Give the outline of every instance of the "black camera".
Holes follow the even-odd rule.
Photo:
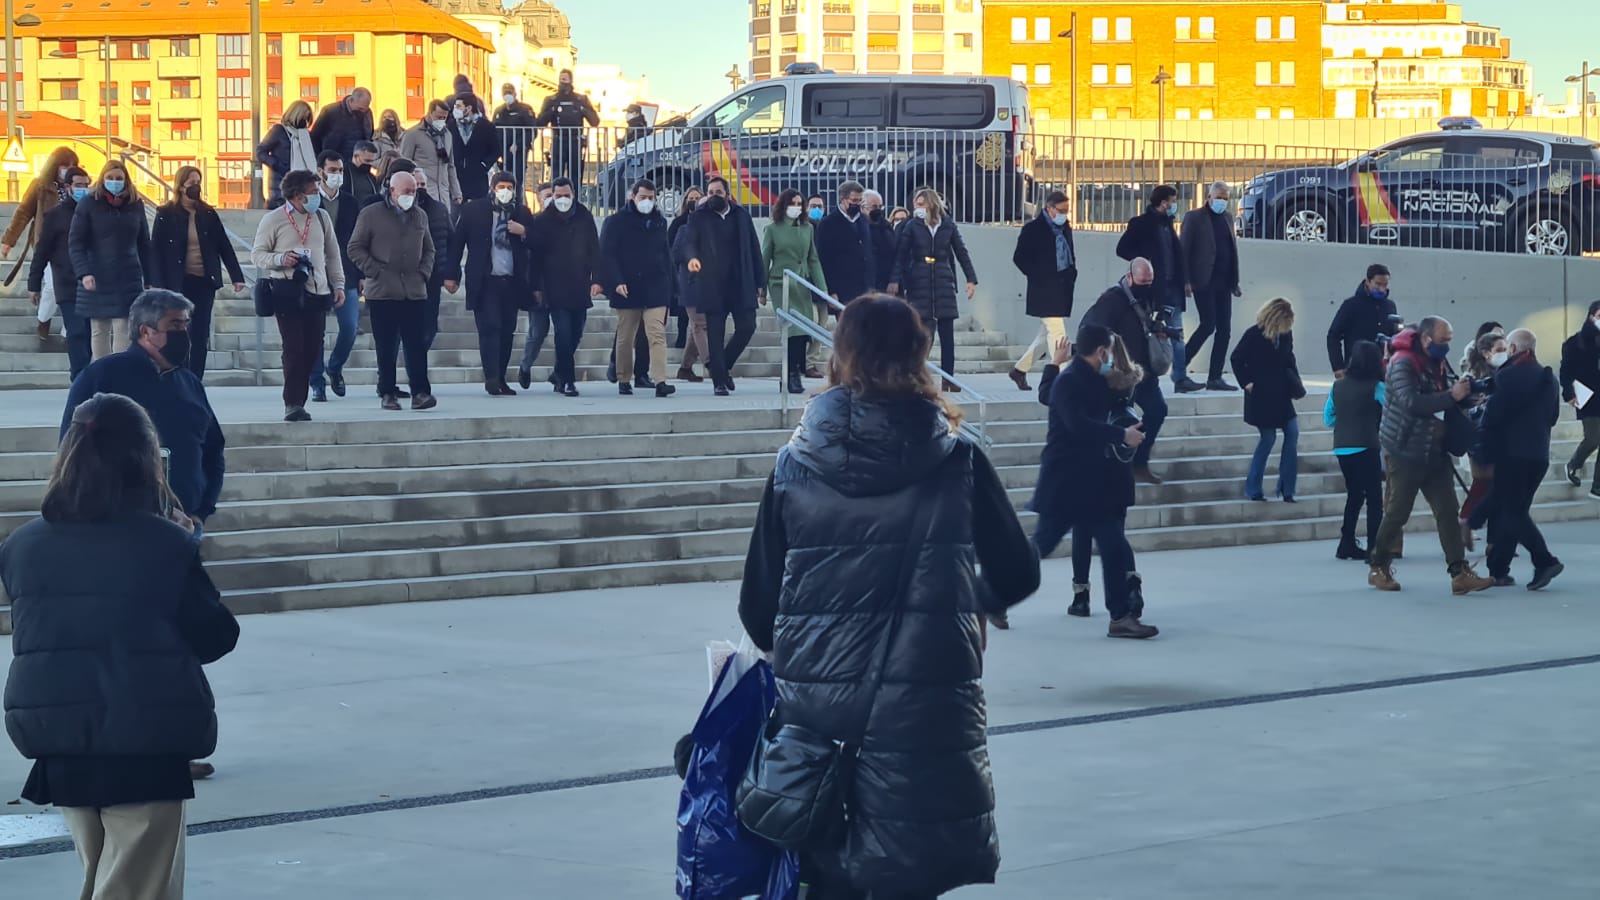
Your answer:
[[[1471,382],[1471,395],[1492,395],[1495,390],[1495,382],[1493,377],[1487,377],[1489,378],[1475,379]]]
[[[301,247],[293,251],[297,258],[297,262],[291,274],[293,280],[304,282],[311,278],[314,268],[314,263],[309,249]]]

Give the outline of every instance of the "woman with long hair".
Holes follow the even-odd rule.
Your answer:
[[[1260,436],[1246,477],[1245,494],[1249,500],[1265,501],[1263,484],[1267,462],[1280,431],[1284,439],[1279,472],[1278,492],[1284,502],[1295,503],[1299,428],[1295,403],[1306,395],[1294,353],[1292,330],[1295,319],[1293,307],[1287,299],[1276,298],[1263,305],[1254,324],[1244,333],[1231,356],[1233,371],[1244,390],[1244,420],[1257,428]]]
[[[290,171],[313,171],[317,169],[315,148],[310,132],[313,122],[313,111],[305,100],[294,100],[283,112],[278,123],[272,126],[256,150],[256,161],[268,167],[272,174],[272,181],[269,208],[275,208],[283,203],[280,183]]]
[[[958,436],[959,412],[945,402],[925,365],[930,341],[917,312],[897,298],[872,294],[850,303],[839,319],[828,389],[811,401],[766,486],[746,566],[738,612],[754,644],[770,653],[777,680],[777,745],[804,733],[855,750],[854,772],[843,799],[851,811],[845,836],[800,851],[814,896],[932,898],[963,885],[993,882],[999,862],[981,680],[987,621],[1004,628],[1006,611],[1032,594],[1039,586],[1039,564],[995,470],[982,450]]]
[[[77,314],[90,321],[92,355],[96,360],[129,347],[128,311],[136,297],[151,283],[152,271],[150,260],[150,232],[145,214],[145,202],[129,177],[129,172],[123,161],[114,160],[105,164],[98,182],[76,208],[69,234],[69,247],[75,273],[79,279]]]
[[[785,288],[784,271],[794,271],[823,291],[827,291],[825,276],[817,254],[815,226],[806,213],[807,203],[800,191],[791,188],[782,192],[772,207],[771,222],[762,235],[762,251],[767,273],[767,296],[774,303],[781,303]],[[787,388],[790,393],[800,394],[805,392],[804,380],[807,352],[811,339],[804,332],[788,337],[786,356]],[[819,308],[803,287],[796,285],[791,290],[791,297],[797,301],[790,309],[804,308],[811,320],[823,324],[828,319],[824,308]]]
[[[174,179],[175,192],[172,200],[158,209],[152,231],[152,285],[183,294],[195,306],[189,328],[190,350],[187,366],[198,376],[204,378],[215,297],[223,284],[222,275],[226,273],[235,292],[242,293],[245,288],[244,277],[233,246],[215,209],[203,201],[202,173],[194,166],[181,166]],[[168,360],[176,365],[185,365],[182,360]]]
[[[902,293],[920,315],[929,332],[937,331],[941,352],[941,367],[948,376],[954,373],[955,361],[954,322],[958,315],[956,268],[958,264],[965,275],[967,300],[973,299],[977,286],[977,276],[969,253],[955,222],[949,219],[944,200],[937,191],[925,187],[915,194],[913,212],[914,220],[899,229],[888,293]],[[946,391],[959,392],[959,388],[947,379],[942,386]]]
[[[681,203],[668,229],[669,246],[672,250],[675,276],[675,291],[672,305],[677,314],[678,324],[677,346],[685,351],[676,378],[681,381],[697,383],[706,379],[694,373],[693,365],[697,360],[709,372],[709,354],[705,315],[694,308],[691,280],[686,267],[687,259],[680,254],[680,241],[691,216],[705,197],[704,189],[698,186],[690,186],[684,190]]]
[[[79,165],[78,155],[69,147],[61,146],[52,151],[44,166],[25,191],[0,240],[0,257],[9,257],[12,250],[23,237],[23,231],[27,228],[26,247],[33,247],[47,213],[68,199],[70,195],[68,172]],[[54,287],[50,281],[44,281],[37,302],[37,335],[40,341],[48,340],[50,332],[50,324],[57,308]]]
[[[1486,527],[1489,523],[1493,496],[1494,462],[1480,441],[1468,454],[1472,477],[1472,482],[1459,513],[1460,527],[1465,546],[1470,552],[1475,546],[1474,532]],[[1497,371],[1508,359],[1508,344],[1497,323],[1485,323],[1485,328],[1468,348],[1463,360],[1463,376],[1479,382],[1492,381]],[[1481,417],[1490,396],[1488,392],[1474,392],[1469,398],[1469,415],[1476,420]],[[1494,543],[1494,536],[1491,532],[1489,542]]]
[[[463,200],[463,196],[456,164],[456,152],[453,135],[448,126],[452,110],[444,101],[435,100],[430,102],[427,112],[418,124],[404,133],[400,143],[399,155],[412,161],[418,169],[425,171],[432,195],[450,209],[452,216],[456,215]]]
[[[392,109],[386,109],[381,113],[372,139],[380,154],[389,153],[398,154],[403,134],[398,113]]]
[[[1340,542],[1335,556],[1341,560],[1366,561],[1383,518],[1383,471],[1379,434],[1386,396],[1383,355],[1377,343],[1360,340],[1353,345],[1343,377],[1335,381],[1324,408],[1324,423],[1334,430],[1334,452],[1346,484],[1346,498]],[[1366,509],[1368,546],[1364,548],[1356,541],[1355,530],[1364,505]]]
[[[202,564],[190,523],[166,485],[156,429],[140,405],[121,395],[97,394],[74,409],[42,502],[41,516],[16,530],[0,546],[0,579],[12,601],[14,654],[5,693],[7,731],[20,754],[35,762],[20,796],[33,803],[58,807],[84,864],[84,896],[182,900],[185,848],[185,802],[195,796],[188,760],[210,756],[218,740],[214,700],[202,668],[233,650],[240,630]]]

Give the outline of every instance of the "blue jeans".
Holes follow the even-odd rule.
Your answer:
[[[89,321],[77,314],[75,303],[57,305],[63,320],[63,328],[67,351],[70,378],[75,381],[77,377],[92,361],[92,352]]]
[[[1058,517],[1042,514],[1037,517],[1034,542],[1041,558],[1045,558],[1056,549],[1069,531],[1073,533],[1075,562],[1081,545],[1086,553],[1091,540],[1100,552],[1106,609],[1113,620],[1123,619],[1130,613],[1129,573],[1131,569],[1131,549],[1125,537],[1125,513],[1093,522],[1072,524]]]
[[[1172,383],[1176,386],[1188,379],[1187,366],[1187,357],[1184,339],[1184,312],[1180,309],[1172,316],[1168,332],[1170,337],[1173,350],[1173,366],[1170,374]]]
[[[327,354],[325,366],[322,349],[319,348],[311,372],[310,383],[313,388],[321,389],[326,387],[325,373],[340,375],[350,356],[356,341],[360,315],[360,306],[357,293],[353,291],[347,291],[345,303],[332,311],[339,327],[332,351]]]
[[[1297,473],[1297,451],[1299,428],[1297,419],[1290,419],[1282,429],[1284,440],[1279,475],[1278,492],[1281,497],[1290,498],[1295,496]],[[1267,461],[1273,449],[1279,429],[1260,427],[1259,432],[1260,436],[1249,468],[1245,489],[1246,496],[1252,499],[1265,496],[1263,485]]]
[[[548,308],[541,307],[528,310],[528,334],[524,349],[520,369],[527,370],[532,368],[551,330],[551,314]]]
[[[1133,463],[1135,468],[1148,466],[1156,440],[1168,414],[1168,406],[1162,392],[1158,377],[1147,375],[1135,389],[1133,395],[1133,401],[1139,407],[1142,417],[1144,440],[1135,452]]]

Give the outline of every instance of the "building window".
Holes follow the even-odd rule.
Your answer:
[[[1097,18],[1092,19],[1091,28],[1091,39],[1095,42],[1103,42],[1109,40],[1109,20],[1106,18]]]
[[[1272,115],[1272,109],[1265,107],[1261,107],[1256,109],[1256,118],[1259,120],[1264,120],[1271,119]]]
[[[302,36],[299,43],[299,52],[301,56],[354,56],[354,35],[339,35]]]
[[[354,77],[345,76],[336,77],[336,99],[342,100],[348,97],[354,90],[356,86]]]
[[[153,144],[153,129],[147,118],[137,124],[137,142],[144,146],[149,147]]]
[[[220,154],[246,155],[250,154],[250,132],[251,124],[249,119],[221,119],[216,122],[219,138],[218,149]]]
[[[249,80],[244,77],[224,77],[218,79],[218,103],[217,107],[220,112],[241,112],[249,110]]]
[[[757,56],[766,56],[770,54],[771,42],[770,35],[762,35],[755,38],[754,45],[754,51]]]
[[[1132,64],[1118,64],[1115,70],[1116,84],[1121,85],[1132,85]]]
[[[853,35],[848,33],[831,33],[823,35],[823,43],[824,51],[830,53],[853,53]],[[758,51],[763,53],[766,51],[758,46]]]
[[[1255,83],[1259,86],[1266,86],[1272,84],[1272,63],[1264,61],[1258,61],[1256,64]]]
[[[150,59],[150,42],[147,40],[131,42],[130,48],[130,58],[135,59]]]
[[[283,42],[281,34],[270,34],[266,36],[265,47],[265,52],[268,57],[281,57],[284,55],[283,46]]]
[[[172,140],[187,141],[192,139],[193,131],[193,121],[179,121],[172,123],[171,128]]]
[[[172,99],[191,99],[195,97],[197,82],[193,79],[179,79],[169,82],[170,87],[169,94]]]
[[[1184,62],[1175,64],[1174,82],[1175,86],[1182,87],[1192,86],[1192,64]]]
[[[1278,118],[1286,120],[1294,118],[1294,109],[1290,107],[1279,108],[1278,114]]]
[[[1025,83],[1027,80],[1027,64],[1013,64],[1011,68],[1011,76],[1012,80]]]
[[[316,78],[301,78],[299,84],[299,97],[315,107],[320,103],[320,80]]]
[[[945,49],[944,45],[945,37],[942,32],[918,32],[913,35],[913,51],[919,53],[942,53]]]
[[[1097,85],[1109,84],[1108,66],[1105,64],[1093,64],[1091,68],[1091,83]]]
[[[1189,108],[1176,108],[1174,115],[1175,119],[1180,120],[1188,120],[1192,118],[1192,110]]]
[[[1278,84],[1285,86],[1292,86],[1295,82],[1295,63],[1292,61],[1281,61],[1278,66],[1279,74]]]
[[[1013,43],[1021,43],[1027,41],[1027,19],[1023,17],[1013,17],[1011,20],[1011,39]]]
[[[1272,19],[1269,17],[1258,17],[1256,20],[1256,41],[1269,41],[1272,37]]]
[[[169,56],[176,58],[187,58],[193,56],[193,41],[189,38],[176,38],[169,41]]]
[[[1294,17],[1288,16],[1279,18],[1279,39],[1287,41],[1295,39],[1296,33],[1296,21]]]
[[[799,0],[783,0],[781,7],[781,14],[787,16],[798,14],[800,6]]]
[[[1124,121],[1133,119],[1133,111],[1131,107],[1120,107],[1115,110],[1115,119]]]
[[[1203,120],[1212,120],[1214,117],[1214,110],[1208,107],[1199,109],[1198,119]]]
[[[869,33],[867,50],[869,54],[892,54],[899,52],[898,33]]]
[[[754,11],[754,18],[766,18],[770,16],[771,6],[768,2],[755,3]]]
[[[959,33],[955,35],[955,45],[957,50],[970,51],[974,49],[974,35],[971,33]]]
[[[1103,121],[1108,119],[1108,112],[1106,108],[1093,108],[1091,114],[1092,121],[1093,120]]]
[[[1123,42],[1131,41],[1131,18],[1124,17],[1116,18],[1116,41]]]
[[[1039,42],[1046,42],[1050,41],[1052,35],[1050,18],[1046,17],[1041,17],[1033,19],[1034,35],[1034,41]]]
[[[1052,82],[1052,67],[1048,64],[1042,64],[1034,66],[1034,78],[1033,83],[1037,85],[1050,85]]]
[[[248,41],[246,35],[217,35],[217,44],[218,66],[219,70],[240,69],[247,69],[249,65],[249,54]]]
[[[119,93],[118,84],[112,82],[109,86],[109,97],[106,83],[102,83],[99,92],[99,101],[102,106],[113,105],[113,106],[119,102]]]
[[[801,53],[804,47],[802,35],[796,34],[789,35],[781,35],[779,50],[781,54],[794,55]]]
[[[1192,17],[1178,17],[1175,21],[1176,40],[1183,41],[1191,40],[1192,28]]]
[[[1215,86],[1215,63],[1209,62],[1202,62],[1198,64],[1198,77],[1197,84],[1201,86]]]
[[[132,87],[132,94],[133,102],[137,104],[149,104],[151,101],[151,86],[149,82],[135,82]]]
[[[282,83],[278,81],[269,81],[266,85],[266,95],[269,99],[281,101],[283,94]]]
[[[1199,39],[1205,41],[1210,41],[1215,39],[1215,17],[1205,16],[1199,18],[1198,28],[1199,32]]]

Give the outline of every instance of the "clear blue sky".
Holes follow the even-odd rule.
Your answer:
[[[686,106],[707,105],[727,92],[730,85],[723,75],[734,62],[743,67],[748,55],[748,3],[744,0],[659,0],[653,4],[634,0],[556,0],[570,19],[582,62],[621,64],[627,77],[648,76],[657,97]],[[1591,67],[1600,66],[1600,40],[1596,40],[1594,18],[1582,13],[1594,0],[1461,0],[1464,18],[1503,28],[1512,41],[1513,54],[1533,64],[1536,90],[1557,101],[1564,97],[1563,77],[1577,72],[1584,56],[1589,55]],[[1590,89],[1600,91],[1600,82],[1594,82]]]

